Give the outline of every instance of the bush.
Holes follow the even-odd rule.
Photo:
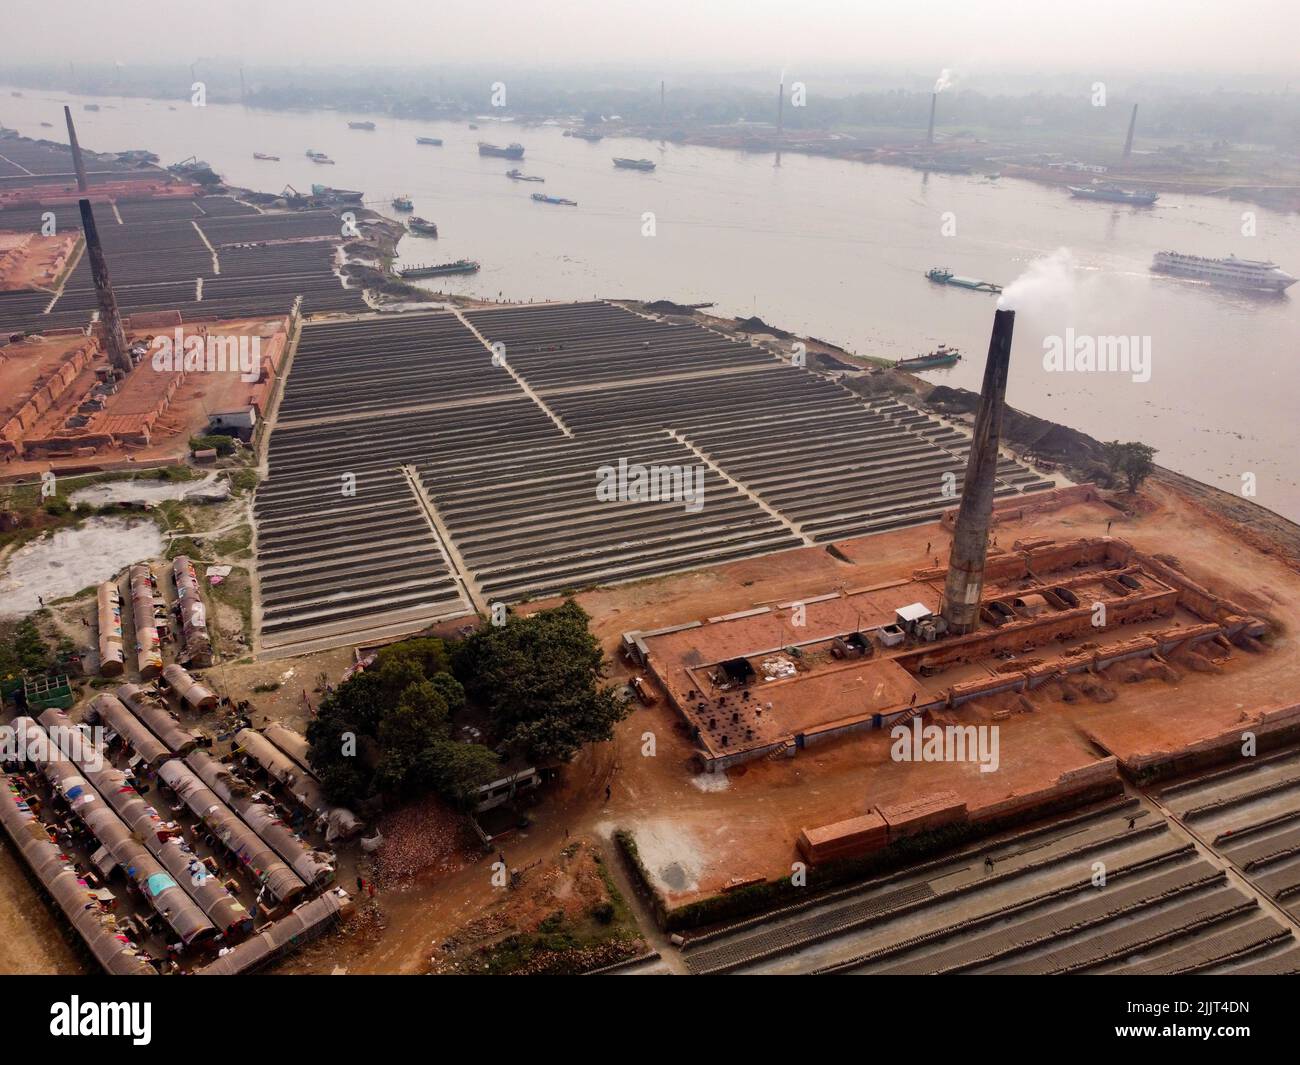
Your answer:
[[[219,457],[227,457],[233,454],[235,450],[235,441],[233,437],[217,434],[191,437],[189,443],[192,451],[198,451],[210,449],[214,449]]]

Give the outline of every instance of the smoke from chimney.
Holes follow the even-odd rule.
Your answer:
[[[124,373],[129,373],[133,366],[128,350],[120,315],[108,273],[108,269],[89,200],[82,197],[79,201],[79,206],[89,262],[100,311],[100,322],[105,346],[111,365]]]
[[[979,403],[958,514],[954,527],[950,559],[940,611],[952,635],[971,633],[977,627],[995,488],[1003,414],[1015,315],[1014,310],[996,310]]]
[[[942,69],[933,89],[934,94],[940,93],[952,86],[953,82],[951,70],[947,68]]]

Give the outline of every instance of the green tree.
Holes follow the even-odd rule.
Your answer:
[[[499,771],[499,756],[483,745],[444,740],[435,743],[424,749],[417,758],[414,770],[415,778],[422,786],[433,790],[462,808],[470,803],[478,787],[492,779]]]
[[[1144,481],[1155,469],[1154,459],[1157,449],[1139,442],[1130,442],[1122,443],[1116,440],[1103,444],[1103,459],[1113,476],[1123,478],[1130,493],[1135,493]]]
[[[523,617],[511,614],[504,625],[484,625],[458,646],[453,657],[454,670],[471,700],[486,709],[505,749],[521,751],[540,761],[568,761],[584,744],[610,739],[615,725],[627,715],[628,707],[611,686],[601,684],[606,669],[600,645],[589,629],[589,615],[570,598],[560,606]]]

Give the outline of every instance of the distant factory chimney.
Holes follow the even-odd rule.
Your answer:
[[[64,109],[70,144],[79,192],[86,194],[89,189],[83,158],[79,146],[71,113],[70,107],[65,105]]]
[[[927,143],[934,144],[934,134],[936,109],[938,93],[933,91],[931,98],[931,103],[927,135]]]
[[[1135,103],[1133,107],[1123,152],[1123,159],[1126,161],[1130,158],[1132,150],[1137,116],[1138,112],[1138,105]]]
[[[91,271],[100,311],[100,323],[103,333],[104,344],[112,366],[124,373],[129,373],[133,367],[102,247],[89,200],[84,198],[78,201]]]
[[[941,612],[951,634],[959,635],[972,632],[977,627],[994,494],[1015,313],[1011,310],[996,310],[959,510],[955,524]]]
[[[780,167],[781,161],[781,146],[783,142],[783,122],[784,100],[784,82],[783,75],[778,88],[778,101],[777,130],[776,134],[777,146],[775,165]]]

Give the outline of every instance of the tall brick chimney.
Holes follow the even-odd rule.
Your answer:
[[[1127,133],[1123,154],[1123,160],[1128,161],[1131,155],[1135,131],[1136,122],[1138,111],[1138,104],[1134,103],[1133,107]]]
[[[971,632],[977,627],[996,478],[1015,312],[1011,310],[996,310],[960,504],[954,529],[950,560],[940,612],[952,634],[959,635]]]
[[[71,112],[69,106],[65,105],[64,109],[70,144],[79,191],[83,194],[89,192],[89,187],[83,160],[76,134]]]
[[[934,144],[934,136],[935,118],[938,92],[933,92],[932,94],[927,137],[927,143]]]
[[[110,280],[107,266],[89,199],[82,198],[78,201],[91,271],[100,311],[100,321],[105,347],[112,366],[126,374],[133,370],[120,315]]]

